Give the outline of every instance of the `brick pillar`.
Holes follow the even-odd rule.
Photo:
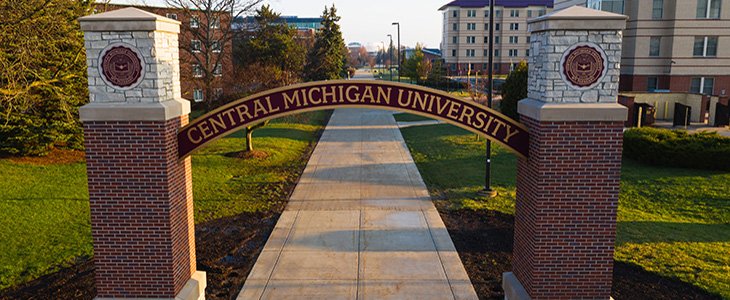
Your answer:
[[[531,32],[531,53],[529,65],[528,98],[520,101],[518,107],[521,122],[529,128],[530,140],[529,157],[518,161],[513,271],[502,275],[506,299],[609,299],[612,285],[613,257],[621,162],[623,124],[627,117],[627,108],[617,103],[622,34],[627,17],[580,7],[573,7],[528,21]]]
[[[99,299],[113,298],[204,299],[205,273],[196,271],[191,172],[190,159],[178,160],[176,135],[179,128],[187,124],[191,105],[180,96],[178,49],[179,22],[133,8],[128,8],[80,18],[81,28],[84,32],[87,57],[90,103],[79,110],[84,126],[92,233],[94,245],[95,281]]]

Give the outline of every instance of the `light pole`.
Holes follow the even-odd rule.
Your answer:
[[[385,68],[385,62],[384,64],[385,60],[384,58],[385,52],[384,52],[385,50],[384,43],[385,42],[381,41],[382,48],[381,48],[383,52],[383,53],[380,57],[382,65],[383,65],[382,70],[386,69]]]
[[[397,60],[398,58],[398,82],[400,82],[401,72],[401,55],[400,50],[401,52],[400,33],[400,26],[399,22],[394,22],[391,24],[397,26],[397,31],[398,47],[397,52],[398,50]]]
[[[488,67],[487,100],[487,107],[492,108],[493,79],[493,58],[494,46],[493,42],[494,36],[494,0],[489,0],[489,7],[490,11],[489,16],[489,46]],[[483,193],[489,197],[494,197],[498,193],[491,189],[491,140],[486,140],[486,159],[485,182]]]
[[[393,78],[392,71],[392,51],[391,51],[393,43],[392,38],[392,34],[388,34],[388,36],[390,39],[390,45],[388,50],[389,54],[389,59],[390,63],[388,68],[390,76],[390,81],[392,81],[392,76]]]

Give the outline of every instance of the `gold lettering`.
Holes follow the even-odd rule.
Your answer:
[[[220,114],[222,115],[226,115],[228,118],[230,124],[233,125],[235,124],[232,113],[236,110],[232,108],[230,109],[225,111]]]
[[[490,127],[492,122],[494,119],[494,117],[493,116],[489,116],[487,121],[484,127],[483,126],[483,131],[486,133],[488,133],[489,127]]]
[[[239,116],[240,122],[243,123],[248,120],[253,119],[253,118],[249,112],[248,111],[248,107],[245,102],[244,104],[240,105],[236,107],[236,110]],[[244,115],[248,118],[249,119],[244,119]]]
[[[503,139],[505,143],[508,143],[509,139],[514,136],[520,132],[519,130],[515,128],[513,132],[512,130],[512,126],[510,125],[506,125],[506,129],[507,133],[504,139]]]
[[[480,111],[476,113],[475,119],[476,121],[471,123],[472,126],[478,129],[482,129],[485,123],[484,122],[484,118],[488,117],[487,116],[487,114],[481,111]],[[477,120],[478,122],[478,123],[476,122]]]
[[[408,91],[408,96],[405,102],[402,100],[404,100],[402,96],[403,92],[403,90],[399,90],[398,105],[402,107],[407,107],[409,106],[411,101],[412,91]]]
[[[225,123],[222,118],[223,117],[222,114],[218,114],[218,119],[212,118],[212,117],[208,119],[215,134],[219,132],[219,128],[223,130],[227,129],[227,127]]]
[[[328,103],[327,99],[328,95],[331,99],[330,101],[332,102],[336,102],[336,98],[335,98],[337,93],[336,88],[335,86],[330,86],[330,92],[327,92],[327,87],[322,88],[322,92],[323,104],[327,104]]]
[[[470,124],[471,123],[471,119],[474,113],[474,111],[471,107],[467,106],[464,106],[460,116],[459,117],[459,122],[466,124]],[[465,117],[468,121],[466,123],[464,120]]]
[[[506,124],[500,120],[496,119],[493,120],[497,123],[496,124],[495,127],[492,133],[493,136],[497,136],[496,135],[500,127],[505,126]]]
[[[412,105],[411,106],[415,111],[417,104],[420,104],[421,108],[421,110],[424,110],[425,108],[426,103],[428,99],[428,95],[427,95],[423,97],[418,93],[415,93],[415,94]]]
[[[358,91],[359,91],[359,87],[354,85],[350,86],[348,86],[347,90],[346,88],[345,94],[347,101],[351,103],[355,103],[359,101],[359,97],[360,95]],[[355,93],[350,92],[355,89]],[[354,96],[354,97],[351,96],[355,95]]]
[[[285,93],[283,94],[285,109],[287,109],[288,110],[290,106],[289,107],[290,104],[293,105],[296,103],[296,107],[299,107],[301,104],[299,98],[299,92],[298,94],[296,90],[292,95],[293,96],[290,96]]]
[[[438,115],[442,115],[442,114],[445,110],[447,107],[449,102],[451,102],[452,101],[448,99],[444,99],[447,101],[442,105],[441,97],[438,97],[437,100],[437,111]]]
[[[193,138],[192,133],[194,131],[198,131],[198,128],[196,127],[191,127],[187,132],[187,136],[190,141],[195,144],[199,144],[202,140],[202,137],[197,138]]]
[[[459,103],[452,101],[448,112],[447,115],[450,118],[456,120],[457,118],[457,116],[455,114],[461,106],[461,103]]]
[[[303,106],[305,106],[305,107],[309,105],[309,101],[307,97],[306,89],[301,89],[300,91],[302,95],[303,102]]]
[[[260,100],[261,99],[257,99],[255,100],[254,101],[254,116],[257,117],[259,116],[259,113],[261,113],[264,115],[268,114],[267,110],[264,107]]]
[[[206,139],[210,137],[213,133],[211,132],[207,122],[205,121],[204,121],[197,125],[197,126],[200,131],[203,135],[203,138]]]
[[[403,91],[404,90],[400,89],[398,91],[398,105],[402,106],[406,106],[404,104],[403,105],[401,101],[402,99]]]
[[[361,102],[365,102],[366,98],[369,98],[369,103],[374,103],[375,101],[373,93],[372,88],[371,86],[366,86],[361,99]]]
[[[344,88],[341,84],[339,87],[338,85],[339,97],[339,101],[335,100],[336,101],[340,103],[343,103],[345,101],[344,98],[344,91],[343,93]]]
[[[269,113],[274,113],[279,111],[280,109],[280,107],[276,107],[276,109],[273,108],[270,96],[268,96],[264,99],[266,100]]]
[[[378,87],[378,94],[377,103],[381,103],[381,100],[383,100],[388,104],[390,104],[390,97],[391,89],[389,86],[387,89],[387,93],[382,87]]]
[[[322,101],[320,88],[316,87],[311,87],[308,93],[309,100],[313,105],[317,105],[321,103]],[[319,99],[315,99],[313,96],[314,92],[318,92],[320,96],[320,98]]]

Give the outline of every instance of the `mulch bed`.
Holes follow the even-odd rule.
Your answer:
[[[513,216],[493,211],[451,210],[437,202],[437,206],[480,299],[504,299],[501,283],[501,277],[503,272],[511,271],[512,248],[513,242]],[[677,279],[664,277],[644,270],[640,267],[622,262],[614,262],[613,286],[611,296],[616,299],[722,299],[719,295],[711,294],[706,291]]]

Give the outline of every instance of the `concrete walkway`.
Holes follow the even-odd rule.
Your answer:
[[[358,109],[341,109],[335,111],[314,152],[292,196],[237,299],[478,299],[440,216],[430,200],[427,190],[390,112]]]

